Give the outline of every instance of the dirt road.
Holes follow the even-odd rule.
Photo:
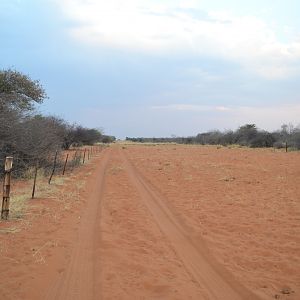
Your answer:
[[[24,250],[31,247],[33,237],[43,246],[39,248],[39,255],[43,255],[43,263],[38,263],[30,257],[20,256],[20,251],[7,251],[6,255],[8,259],[4,260],[0,272],[2,279],[7,269],[12,270],[0,286],[0,294],[9,299],[164,299],[272,299],[275,291],[270,290],[269,294],[242,282],[237,275],[224,265],[216,258],[214,250],[204,237],[195,231],[181,213],[185,212],[169,202],[171,198],[165,192],[169,188],[164,184],[165,190],[155,184],[155,180],[140,168],[139,157],[133,151],[139,151],[138,146],[132,150],[117,145],[107,149],[80,173],[70,180],[62,193],[71,193],[76,183],[76,178],[81,178],[83,174],[88,174],[88,179],[79,194],[80,200],[69,209],[59,212],[64,216],[55,224],[47,223],[47,219],[34,223],[31,227],[14,234],[12,238],[5,236],[7,249],[12,245],[12,241],[20,241]],[[278,299],[296,299],[295,290],[287,286],[284,294],[278,295]],[[160,173],[150,173],[158,179]],[[50,248],[48,240],[55,240]],[[254,278],[259,285],[260,278]],[[265,289],[269,282],[263,283]],[[256,275],[250,273],[251,278]],[[35,252],[32,256],[36,258]]]
[[[114,148],[105,153],[101,166],[96,171],[96,175],[89,184],[90,196],[86,210],[82,218],[81,224],[78,235],[78,239],[73,251],[68,268],[56,280],[55,284],[49,290],[46,299],[98,299],[100,292],[101,282],[99,286],[96,283],[101,271],[101,265],[96,263],[97,258],[95,255],[97,248],[101,247],[101,209],[103,198],[105,191],[105,177],[109,160],[113,154],[122,158],[122,167],[124,171],[123,176],[129,176],[131,182],[139,193],[140,199],[147,208],[163,233],[163,238],[170,242],[171,246],[186,270],[188,274],[203,291],[203,298],[214,299],[228,299],[232,300],[239,299],[257,299],[257,297],[236,281],[220,266],[208,255],[205,255],[204,244],[196,240],[184,229],[184,225],[179,222],[176,217],[167,206],[162,196],[152,187],[146,181],[134,168],[120,149]],[[126,196],[126,188],[119,193]],[[140,291],[141,297],[144,291]]]
[[[45,299],[55,299],[59,300],[68,299],[97,299],[99,287],[95,284],[97,275],[99,274],[100,270],[96,268],[96,259],[97,261],[96,250],[101,246],[101,229],[100,225],[101,215],[101,201],[103,196],[105,179],[105,175],[110,154],[109,152],[106,152],[101,162],[95,171],[94,175],[88,183],[87,190],[90,195],[88,199],[78,232],[78,237],[73,250],[67,268],[55,280],[54,284],[48,290],[45,296]]]
[[[184,225],[177,219],[175,214],[171,211],[163,197],[144,179],[130,163],[127,158],[123,155],[127,174],[130,176],[132,182],[140,193],[141,200],[145,204],[167,239],[170,241],[175,251],[189,274],[205,291],[209,299],[257,299],[257,297],[237,282],[220,266],[209,256],[205,248],[204,243],[200,240],[195,240],[184,227]]]

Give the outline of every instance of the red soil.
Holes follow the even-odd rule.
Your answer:
[[[23,219],[0,223],[0,298],[7,299],[227,299],[300,299],[300,156],[297,152],[285,153],[268,150],[234,149],[211,147],[168,145],[154,146],[124,145],[111,147],[69,176],[50,199],[37,199],[28,201],[27,213]],[[14,233],[8,230],[18,228]]]

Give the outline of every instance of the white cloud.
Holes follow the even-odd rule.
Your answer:
[[[79,25],[70,29],[72,36],[81,41],[95,45],[114,47],[136,51],[144,51],[153,54],[163,54],[172,53],[206,55],[210,55],[236,61],[244,67],[266,78],[283,78],[300,72],[300,40],[287,43],[282,43],[277,39],[276,34],[272,28],[262,20],[253,16],[235,16],[225,12],[205,12],[200,10],[195,1],[162,1],[158,2],[146,0],[142,1],[134,0],[123,1],[119,0],[112,1],[96,0],[60,0],[59,4],[68,17],[79,22]]]

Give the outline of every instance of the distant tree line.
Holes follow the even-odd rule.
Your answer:
[[[34,81],[28,76],[14,70],[0,70],[0,161],[9,155],[19,158],[23,165],[29,166],[34,163],[38,159],[41,165],[46,163],[56,150],[68,149],[72,146],[91,145],[98,142],[103,142],[108,143],[114,141],[114,137],[103,135],[100,130],[92,128],[87,128],[74,124],[70,124],[66,121],[56,116],[46,116],[39,114],[35,111],[35,104],[43,102],[47,97],[46,93],[39,81]],[[14,164],[18,164],[17,160]]]
[[[234,131],[230,130],[224,131],[214,130],[199,134],[195,136],[185,137],[150,138],[134,138],[126,137],[127,141],[139,142],[143,143],[147,142],[160,143],[168,143],[172,142],[184,144],[220,145],[224,145],[224,146],[236,144],[243,146],[254,147],[272,147],[281,148],[285,147],[287,142],[288,147],[296,149],[300,149],[300,126],[295,127],[291,124],[287,125],[285,124],[281,126],[281,129],[273,132],[269,132],[264,130],[259,130],[255,124],[246,124]]]

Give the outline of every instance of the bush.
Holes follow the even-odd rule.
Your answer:
[[[30,79],[29,76],[25,75],[13,70],[0,70],[0,160],[4,160],[5,156],[14,156],[14,174],[21,174],[26,169],[35,165],[38,159],[40,166],[46,168],[52,165],[54,153],[57,151],[60,153],[62,149],[68,149],[72,144],[81,145],[91,145],[97,142],[100,142],[103,137],[99,130],[86,128],[76,125],[70,125],[63,119],[53,116],[34,115],[34,105],[37,103],[42,103],[47,96],[39,81]],[[110,141],[113,137],[108,138]]]
[[[271,133],[264,131],[260,131],[262,132],[257,132],[255,136],[252,137],[252,138],[248,143],[250,147],[272,147],[275,141],[275,140]]]

